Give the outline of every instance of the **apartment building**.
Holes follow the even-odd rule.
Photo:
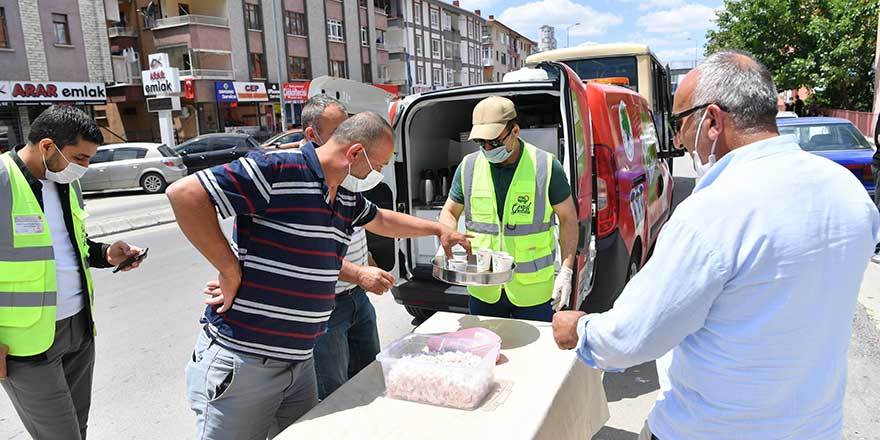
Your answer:
[[[525,59],[534,52],[538,44],[524,36],[495,19],[493,15],[489,15],[486,26],[483,28],[482,41],[483,82],[501,82],[505,73],[517,70],[525,66]]]
[[[449,4],[436,0],[391,0],[389,7],[388,49],[389,53],[388,74],[389,82],[399,86],[402,94],[416,93],[441,88],[482,83],[482,69],[480,55],[482,29],[486,23],[479,10],[471,12],[460,7],[459,0]]]
[[[147,54],[168,53],[172,67],[178,68],[184,85],[180,111],[174,113],[176,134],[181,141],[203,133],[226,132],[246,132],[260,139],[299,122],[308,82],[313,77],[330,75],[383,85],[387,80],[388,51],[386,45],[389,4],[385,0],[117,0],[118,18],[108,20],[109,44],[114,76],[108,90],[110,103],[103,109],[108,130],[128,140],[153,140],[159,137],[156,117],[148,111],[139,73],[147,68]],[[286,121],[282,123],[281,95],[285,96],[284,113]]]
[[[100,0],[41,0],[38,5],[37,0],[0,0],[0,89],[0,151],[25,142],[32,122],[47,106],[57,103],[72,104],[92,114],[95,106],[106,102],[105,82],[113,81],[109,53],[101,48],[107,48],[107,34],[104,2]]]

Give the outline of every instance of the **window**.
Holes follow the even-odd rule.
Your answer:
[[[245,5],[245,13],[246,25],[248,30],[257,30],[259,31],[263,29],[262,23],[261,10],[260,5],[247,3]]]
[[[416,69],[416,83],[419,84],[425,84],[425,68],[422,66],[417,66]]]
[[[328,36],[328,40],[334,41],[343,42],[345,38],[344,37],[344,32],[343,21],[331,19],[327,20]]]
[[[434,67],[433,69],[432,67],[432,83],[435,85],[442,85],[442,81],[443,81],[441,68]]]
[[[444,11],[443,16],[443,30],[452,30],[452,18],[450,14]]]
[[[415,38],[415,51],[417,56],[419,56],[423,55],[423,40],[421,35],[416,35]]]
[[[566,61],[565,64],[577,73],[578,77],[584,80],[608,77],[627,77],[631,88],[637,92],[638,76],[637,59],[633,56],[625,56],[621,57],[606,57],[597,59],[577,60]]]
[[[454,82],[453,71],[450,69],[446,69],[446,85],[448,86],[452,86]]]
[[[441,58],[441,49],[440,40],[438,39],[432,39],[431,42],[432,54],[434,58]]]
[[[266,79],[266,72],[265,59],[263,54],[255,53],[249,53],[249,61],[252,78],[257,79]]]
[[[0,7],[0,48],[9,48],[10,46],[8,35],[6,20],[5,9],[6,8]]]
[[[385,46],[386,30],[376,29],[376,36],[377,34],[376,43],[378,48],[384,48]]]
[[[369,46],[369,43],[368,28],[364,26],[360,28],[361,40],[362,47],[363,46]]]
[[[469,64],[473,64],[474,62],[474,49],[473,47],[469,47],[468,50],[468,60],[467,60]]]
[[[435,9],[431,9],[430,12],[430,26],[433,28],[439,28],[440,25],[439,21],[440,23],[439,11]]]
[[[453,45],[451,41],[444,41],[444,59],[447,59],[452,58],[453,54]]]
[[[363,64],[362,65],[362,74],[363,78],[362,81],[366,83],[372,83],[373,81],[372,77],[371,64],[369,63],[365,63]]]
[[[501,64],[507,65],[507,61],[506,54],[501,54]]]
[[[140,159],[145,157],[147,150],[142,148],[119,148],[114,150],[113,151],[113,161],[129,160],[136,159]]]
[[[300,57],[288,56],[288,64],[289,74],[291,79],[310,79],[311,76],[309,66],[309,62],[308,58]]]
[[[467,35],[469,38],[473,38],[474,32],[474,24],[472,21],[468,20],[468,26]]]
[[[90,165],[107,162],[111,160],[113,156],[113,150],[109,149],[104,149],[102,150],[98,150],[95,155],[92,156],[89,161]]]
[[[307,32],[306,21],[304,14],[296,12],[287,11],[287,17],[285,25],[286,27],[286,33],[290,35],[307,36]]]
[[[71,45],[67,14],[52,14],[55,44]]]
[[[484,48],[483,50],[482,57],[486,60],[492,59],[491,58],[491,50],[488,48]]]
[[[346,67],[346,63],[343,61],[330,61],[330,75],[341,78],[348,78]]]
[[[871,145],[851,123],[830,124],[817,124],[779,127],[779,134],[784,135],[792,134],[796,136],[801,149],[808,151],[833,151],[865,149],[870,151]]]
[[[417,25],[422,23],[422,8],[420,3],[416,3],[415,2],[413,11],[414,17],[414,21]]]

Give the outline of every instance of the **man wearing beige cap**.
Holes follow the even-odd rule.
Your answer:
[[[469,309],[472,314],[543,321],[550,321],[554,313],[569,304],[572,288],[572,270],[578,235],[576,210],[572,200],[570,186],[560,162],[552,155],[520,139],[514,102],[506,98],[493,96],[479,102],[473,112],[473,127],[469,137],[480,147],[480,151],[467,155],[457,169],[451,185],[449,197],[440,216],[440,222],[455,229],[460,216],[464,213],[467,233],[474,236],[471,242],[474,250],[484,248],[510,253],[516,263],[513,280],[502,286],[470,287]],[[556,243],[554,236],[554,214],[560,226],[559,244],[562,254],[562,265],[557,276],[555,272]]]

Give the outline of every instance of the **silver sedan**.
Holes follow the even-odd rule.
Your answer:
[[[80,181],[83,191],[94,191],[114,189],[126,189],[140,187],[146,192],[151,194],[163,192],[167,185],[187,175],[187,169],[181,157],[172,149],[163,144],[155,143],[121,143],[101,146],[91,161],[87,172]]]

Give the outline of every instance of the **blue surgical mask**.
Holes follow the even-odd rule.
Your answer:
[[[511,157],[512,151],[507,150],[506,146],[501,146],[488,151],[482,148],[481,149],[482,153],[487,160],[491,163],[496,164],[502,163]]]

